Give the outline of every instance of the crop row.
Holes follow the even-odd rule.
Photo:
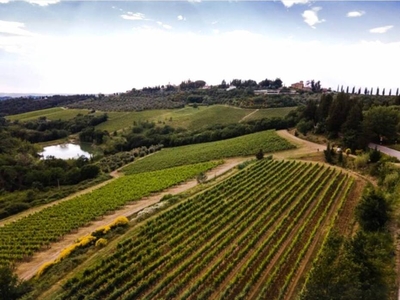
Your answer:
[[[194,177],[198,174],[214,167],[221,162],[211,162],[179,167],[134,175],[121,177],[106,185],[87,194],[82,195],[56,205],[47,208],[37,213],[28,216],[0,228],[0,264],[3,264],[27,258],[37,251],[62,237],[64,235],[85,225],[91,221],[123,206],[130,201],[138,200],[153,193],[167,188]]]
[[[303,249],[311,243],[328,216],[328,212],[338,198],[338,192],[348,180],[346,176],[334,170],[315,164],[281,161],[282,162],[264,160],[244,170],[211,189],[184,202],[147,223],[135,237],[121,242],[113,254],[105,258],[97,265],[70,279],[65,285],[65,289],[58,299],[77,299],[77,295],[82,299],[154,299],[169,298],[191,299],[238,298],[257,297],[262,290],[269,293],[273,290],[266,287],[265,282],[278,283],[283,278],[290,282],[293,269],[285,268],[280,273],[279,268],[273,268],[276,263],[282,263],[288,258],[298,266],[307,251]],[[271,270],[271,278],[266,270]]]
[[[265,152],[274,152],[294,148],[294,146],[284,139],[278,136],[275,131],[264,131],[259,133],[250,134],[235,138],[214,142],[184,146],[172,148],[166,148],[152,155],[131,164],[122,170],[127,174],[132,174],[150,171],[182,165],[202,162],[230,157],[254,155],[261,149]]]

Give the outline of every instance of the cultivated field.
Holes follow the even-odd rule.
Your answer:
[[[210,189],[184,201],[172,209],[160,214],[154,219],[147,221],[132,238],[121,241],[111,254],[102,258],[100,262],[65,282],[57,297],[51,299],[292,299],[308,262],[312,259],[335,221],[340,221],[340,213],[354,185],[353,178],[333,168],[318,164],[287,161],[261,160]]]
[[[211,125],[220,124],[224,125],[237,123],[243,119],[248,120],[253,120],[263,118],[278,117],[282,117],[295,108],[289,107],[285,108],[257,109],[243,109],[230,106],[220,105],[213,105],[211,106],[199,106],[198,108],[188,107],[179,109],[149,110],[135,112],[106,112],[109,118],[105,123],[99,124],[96,128],[109,131],[109,133],[133,126],[134,122],[154,122],[160,125],[169,125],[176,128],[180,127],[193,130]],[[66,109],[59,107],[47,109],[20,114],[5,117],[10,120],[19,120],[22,122],[27,121],[41,117],[45,117],[50,120],[55,120],[59,119],[66,120],[74,118],[79,113],[85,115],[89,113],[89,110],[83,109]],[[100,111],[95,111],[97,115],[104,113]]]
[[[40,117],[45,117],[50,120],[56,120],[60,119],[63,120],[67,120],[71,119],[75,117],[79,114],[87,115],[91,111],[86,109],[65,109],[61,107],[56,107],[54,108],[34,111],[16,115],[12,115],[5,117],[8,119],[13,121],[16,120],[23,122],[39,118]],[[102,114],[101,112],[97,112],[94,114],[98,115]]]
[[[284,107],[280,108],[259,109],[247,118],[246,117],[246,121],[255,120],[265,118],[281,117],[285,117],[289,112],[296,109],[298,107]]]
[[[172,148],[166,148],[149,156],[145,159],[139,160],[122,169],[123,173],[130,174],[139,173],[177,166],[202,162],[224,158],[231,157],[255,155],[261,149],[266,153],[296,148],[286,140],[278,136],[274,130],[269,131],[265,131],[225,140],[207,143],[190,145]]]
[[[123,207],[127,202],[138,200],[155,192],[160,191],[194,177],[201,172],[205,172],[221,163],[221,161],[197,164],[128,176],[121,177],[102,187],[91,192],[47,208],[41,211],[25,217],[15,222],[7,224],[0,228],[0,265],[28,259],[36,252],[56,241],[64,235],[85,225],[109,212]]]

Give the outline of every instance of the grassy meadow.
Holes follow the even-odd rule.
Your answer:
[[[262,109],[245,109],[223,105],[213,105],[211,106],[199,106],[196,108],[189,106],[179,109],[151,110],[128,112],[107,112],[109,118],[105,123],[99,124],[96,128],[110,132],[118,131],[133,126],[134,122],[142,122],[147,121],[162,125],[168,125],[177,128],[179,127],[191,130],[217,124],[225,125],[239,122],[246,119],[246,121],[272,117],[283,117],[296,107]],[[41,117],[45,117],[50,120],[55,120],[59,119],[66,120],[74,118],[78,114],[88,114],[90,110],[82,109],[65,109],[60,107],[52,108],[15,115],[5,117],[11,121],[18,120],[21,122],[27,121]],[[105,112],[96,111],[96,114],[101,114]]]

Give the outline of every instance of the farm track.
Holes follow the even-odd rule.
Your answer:
[[[197,185],[197,180],[193,179],[177,186],[172,187],[164,191],[127,205],[123,209],[115,211],[113,214],[106,215],[100,220],[91,222],[88,226],[79,228],[76,232],[66,235],[59,241],[51,244],[49,248],[35,254],[33,256],[28,262],[19,263],[16,268],[16,274],[22,279],[26,280],[32,278],[40,267],[45,263],[55,260],[59,255],[63,249],[72,244],[80,237],[91,233],[98,228],[110,224],[119,216],[126,216],[128,217],[160,201],[160,200],[164,195],[169,194],[175,195],[188,190]],[[236,158],[226,159],[225,163],[206,173],[206,174],[210,179],[223,174],[248,158],[239,157],[241,158]],[[89,192],[94,189],[102,186],[110,182],[110,180],[108,181],[84,191],[82,191],[78,194]],[[58,203],[68,200],[78,195],[75,195],[56,202]],[[114,178],[112,180],[122,175],[114,170]]]
[[[257,109],[252,112],[243,117],[240,121],[239,119],[239,123],[243,122],[245,120],[252,115],[259,111],[259,109]]]

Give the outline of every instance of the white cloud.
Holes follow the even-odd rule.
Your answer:
[[[315,28],[315,25],[326,21],[323,19],[319,19],[318,14],[318,13],[321,9],[321,7],[314,7],[310,10],[305,10],[302,15],[304,19],[305,24],[306,23],[313,28]]]
[[[370,33],[385,33],[392,28],[393,28],[393,25],[389,25],[389,26],[378,27],[376,28],[370,29]]]
[[[144,14],[140,13],[136,13],[128,12],[125,14],[121,15],[122,18],[128,20],[132,20],[136,21],[137,20],[148,20],[150,19],[146,19]]]
[[[163,22],[158,21],[156,22],[159,26],[163,26],[162,27],[169,30],[172,29],[172,26],[165,24],[161,23]]]
[[[352,11],[347,13],[347,17],[360,17],[365,14],[365,11]]]
[[[181,16],[183,15],[178,15],[177,18],[179,21],[186,21],[186,17]]]
[[[291,7],[296,4],[305,4],[309,2],[309,0],[281,0],[285,7]]]
[[[182,80],[193,79],[203,79],[209,84],[218,84],[224,79],[228,82],[234,78],[260,80],[279,77],[288,85],[295,82],[311,79],[320,80],[323,87],[330,87],[336,90],[337,85],[365,87],[379,86],[381,90],[385,87],[386,91],[400,87],[397,78],[391,75],[393,69],[400,69],[400,62],[397,58],[400,51],[400,43],[364,42],[345,45],[319,41],[307,42],[296,39],[281,38],[277,40],[272,37],[245,31],[222,32],[208,35],[186,32],[166,31],[161,25],[151,22],[154,27],[136,28],[130,34],[93,37],[42,37],[11,36],[6,39],[0,38],[0,48],[11,52],[24,51],[23,58],[16,61],[6,60],[0,62],[0,90],[7,92],[96,93],[100,92],[108,93],[125,91],[134,87],[152,86],[169,83],[178,85]],[[157,72],[149,72],[149,61],[157,68]],[[267,51],[272,60],[260,60]],[[238,47],[237,40],[253,47]],[[321,63],[312,64],[309,59],[298,59],[310,57]],[[366,63],[370,69],[369,73],[364,71]],[[169,45],[161,49],[159,45]],[[343,73],[343,65],[348,67]],[[106,56],[114,59],[104,60]],[[191,64],[184,63],[191,60]],[[82,71],[76,72],[77,68]]]
[[[31,4],[33,4],[41,6],[47,6],[53,4],[59,3],[61,1],[59,0],[24,0],[27,2]]]
[[[0,33],[12,35],[26,36],[30,36],[34,35],[34,34],[25,29],[24,30],[25,25],[24,23],[18,22],[4,21],[0,20]]]
[[[193,3],[199,3],[202,1],[200,0],[188,0],[188,2]]]
[[[0,0],[0,4],[5,4],[11,1],[9,0]]]

